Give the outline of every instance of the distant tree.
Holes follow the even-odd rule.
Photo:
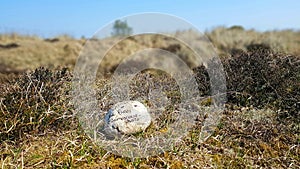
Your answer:
[[[245,30],[243,26],[238,25],[234,25],[229,28],[227,29],[232,30],[237,30],[244,31]]]
[[[124,36],[132,34],[132,28],[128,26],[127,21],[116,20],[114,24],[113,29],[112,36]]]

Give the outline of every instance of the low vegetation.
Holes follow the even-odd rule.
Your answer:
[[[0,98],[0,168],[300,168],[300,123],[299,119],[300,101],[300,73],[299,48],[290,47],[284,52],[277,52],[272,41],[265,43],[259,40],[242,42],[235,45],[230,42],[237,43],[234,36],[228,43],[219,38],[218,31],[223,31],[231,35],[235,32],[243,34],[263,34],[237,27],[231,28],[219,28],[208,33],[209,37],[218,48],[226,75],[227,87],[227,99],[226,108],[222,113],[222,117],[213,135],[204,142],[198,142],[200,129],[204,119],[198,118],[194,127],[183,139],[180,144],[168,151],[148,158],[128,158],[115,155],[96,145],[82,129],[80,124],[74,114],[71,92],[72,67],[84,41],[65,37],[60,37],[44,40],[37,37],[24,37],[17,35],[0,35],[0,43],[4,45],[15,43],[19,45],[12,48],[0,48],[1,71]],[[165,73],[160,71],[151,70],[142,72],[134,77],[130,87],[130,95],[132,99],[144,98],[144,103],[150,107],[160,103],[146,99],[150,90],[158,86],[163,86],[164,94],[169,104],[158,120],[149,130],[163,131],[165,127],[162,122],[172,123],[172,116],[177,110],[175,105],[180,102],[180,92],[173,78]],[[108,55],[119,57],[133,52],[143,47],[151,45],[160,47],[178,54],[184,58],[190,53],[183,47],[157,40],[154,45],[150,36],[146,39],[129,39],[132,48],[125,50],[126,46],[119,46]],[[110,105],[110,81],[105,78],[96,81],[97,100],[101,100],[98,106],[107,111]],[[210,96],[209,78],[204,65],[193,69],[196,76],[200,91],[202,96]],[[282,46],[295,45],[293,38],[300,38],[296,36],[282,41]],[[107,66],[104,71],[111,72],[116,67],[115,63],[104,62]],[[281,35],[300,34],[292,31],[277,32]],[[199,106],[209,105],[211,101],[199,103]],[[53,56],[48,60],[43,60],[46,55]],[[110,39],[104,39],[101,43],[107,44]],[[33,64],[22,61],[27,58]],[[65,45],[70,49],[70,53],[66,52]],[[144,136],[139,133],[136,137]],[[252,38],[246,35],[245,39]]]

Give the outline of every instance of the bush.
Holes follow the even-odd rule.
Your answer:
[[[226,75],[227,91],[227,103],[230,105],[235,105],[243,107],[270,108],[279,112],[281,118],[293,117],[294,120],[298,120],[300,107],[300,62],[298,58],[290,55],[285,56],[274,52],[266,45],[262,44],[252,44],[247,47],[248,51],[236,50],[233,57],[222,60]],[[204,66],[201,66],[193,70],[196,72],[197,81],[199,85],[200,93],[204,96],[210,95],[210,78]],[[207,64],[211,66],[211,63]]]
[[[248,47],[249,52],[240,52],[240,54],[236,56],[224,61],[224,65],[227,76],[228,99],[228,103],[236,104],[240,106],[254,106],[259,108],[268,107],[278,110],[285,111],[285,113],[281,114],[284,117],[291,115],[294,117],[299,117],[300,83],[300,63],[296,56],[284,56],[272,52],[268,46],[253,44]]]
[[[44,68],[40,68],[31,73],[25,74],[15,81],[10,82],[10,86],[4,90],[0,96],[0,142],[7,139],[14,140],[21,138],[24,133],[30,133],[35,134],[44,132],[47,129],[67,129],[71,127],[72,119],[71,111],[67,106],[69,98],[67,96],[69,90],[68,86],[71,78],[69,71],[67,69],[63,69],[55,71],[51,71]]]
[[[232,30],[236,30],[245,31],[244,27],[239,25],[234,25],[229,28],[227,29]]]

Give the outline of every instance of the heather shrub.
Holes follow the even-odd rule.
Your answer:
[[[294,56],[275,53],[266,45],[251,44],[247,47],[248,51],[246,52],[241,51],[239,54],[234,57],[224,60],[224,66],[227,78],[228,98],[228,103],[243,106],[253,106],[259,108],[269,107],[282,112],[280,116],[285,117],[290,115],[294,117],[299,117],[300,103],[299,104],[300,96],[300,63],[298,58]]]
[[[62,69],[54,71],[43,68],[39,68],[32,72],[25,74],[18,79],[16,79],[10,82],[9,87],[1,89],[3,90],[0,96],[0,141],[8,139],[16,140],[26,133],[36,134],[41,133],[48,129],[61,130],[66,130],[72,127],[72,118],[71,107],[68,106],[69,98],[68,94],[71,76],[67,69]]]

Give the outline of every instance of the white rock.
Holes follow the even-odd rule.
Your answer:
[[[151,117],[146,107],[141,103],[137,101],[123,101],[125,102],[120,102],[112,106],[112,107],[107,113],[105,117],[105,123],[104,130],[108,135],[125,134],[131,134],[143,131],[150,125],[151,121]]]

